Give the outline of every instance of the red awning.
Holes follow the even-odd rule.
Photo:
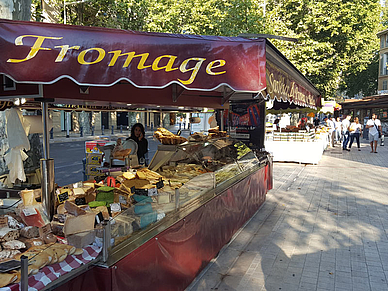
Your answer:
[[[161,89],[175,83],[189,90],[212,91],[224,85],[229,87],[234,91],[238,91],[257,93],[266,88],[265,67],[265,39],[251,40],[240,38],[184,35],[138,32],[124,30],[31,22],[20,22],[0,19],[0,71],[18,83],[52,84],[63,78],[70,79],[80,86],[111,86],[121,81],[128,82],[138,88]]]
[[[242,99],[258,97],[258,93],[263,92],[264,98],[285,101],[292,105],[315,108],[320,106],[320,93],[266,38],[246,39],[238,37],[224,37],[138,32],[114,29],[6,20],[0,20],[0,74],[7,76],[17,83],[16,90],[0,90],[0,98],[8,97],[13,98],[20,96],[53,98],[58,102],[80,102],[84,105],[92,105],[97,101],[106,104],[118,103],[122,105],[128,103],[139,105],[147,104],[164,106],[169,105],[195,107],[224,108],[223,104],[230,98]],[[38,88],[38,84],[44,85]]]

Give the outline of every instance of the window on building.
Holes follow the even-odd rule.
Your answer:
[[[383,49],[384,47],[385,41],[385,37],[386,39],[385,35],[382,35],[380,38],[381,43],[380,44],[380,49]]]
[[[385,53],[381,55],[380,64],[380,75],[388,75],[388,53]]]
[[[382,84],[382,90],[387,90],[387,89],[388,85],[387,87],[388,81],[386,80],[384,80]]]

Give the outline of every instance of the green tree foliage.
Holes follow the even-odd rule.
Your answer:
[[[378,48],[377,32],[381,30],[380,17],[381,8],[378,0],[266,0],[266,14],[264,19],[263,10],[264,0],[91,0],[86,3],[67,6],[67,22],[74,24],[159,32],[193,34],[236,36],[242,33],[265,33],[298,38],[298,43],[279,41],[273,41],[282,53],[304,74],[312,81],[325,97],[334,98],[340,88],[351,95],[357,79],[371,71],[377,59],[373,57]],[[366,89],[359,92],[370,92]],[[371,85],[366,83],[365,88]]]
[[[318,87],[325,97],[334,98],[339,88],[347,88],[345,81],[365,70],[371,62],[373,54],[378,48],[378,41],[376,34],[379,29],[380,7],[378,1],[372,0],[352,1],[334,0],[330,1],[320,0],[311,1],[305,0],[284,0],[282,1],[272,1],[269,5],[269,17],[268,21],[272,22],[271,32],[280,35],[289,34],[289,36],[296,36],[299,40],[298,44],[277,42],[276,43],[280,50]]]

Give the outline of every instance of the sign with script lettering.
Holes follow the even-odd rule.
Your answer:
[[[290,75],[286,73],[282,70],[271,63],[267,61],[266,65],[267,79],[267,92],[271,99],[276,99],[279,101],[293,103],[302,107],[308,107],[316,109],[319,105],[319,96],[313,94],[302,86],[302,85],[294,80]]]
[[[52,84],[63,78],[68,78],[81,86],[110,86],[122,80],[127,81],[139,88],[162,88],[175,83],[189,90],[211,91],[225,84],[235,91],[252,92],[259,92],[266,88],[265,67],[266,57],[265,53],[266,39],[247,39],[235,37],[224,37],[152,33],[93,27],[87,27],[31,22],[23,22],[0,19],[0,72],[5,74],[17,82],[43,84]]]

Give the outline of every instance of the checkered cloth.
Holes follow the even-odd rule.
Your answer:
[[[60,263],[56,263],[52,265],[43,267],[38,274],[29,277],[28,282],[29,287],[28,290],[35,291],[40,290],[63,275],[91,261],[97,257],[101,250],[101,248],[94,246],[89,246],[84,249],[83,254],[74,256],[68,256],[65,260]],[[20,290],[20,283],[14,284],[8,287],[0,288],[0,291],[16,291]]]

